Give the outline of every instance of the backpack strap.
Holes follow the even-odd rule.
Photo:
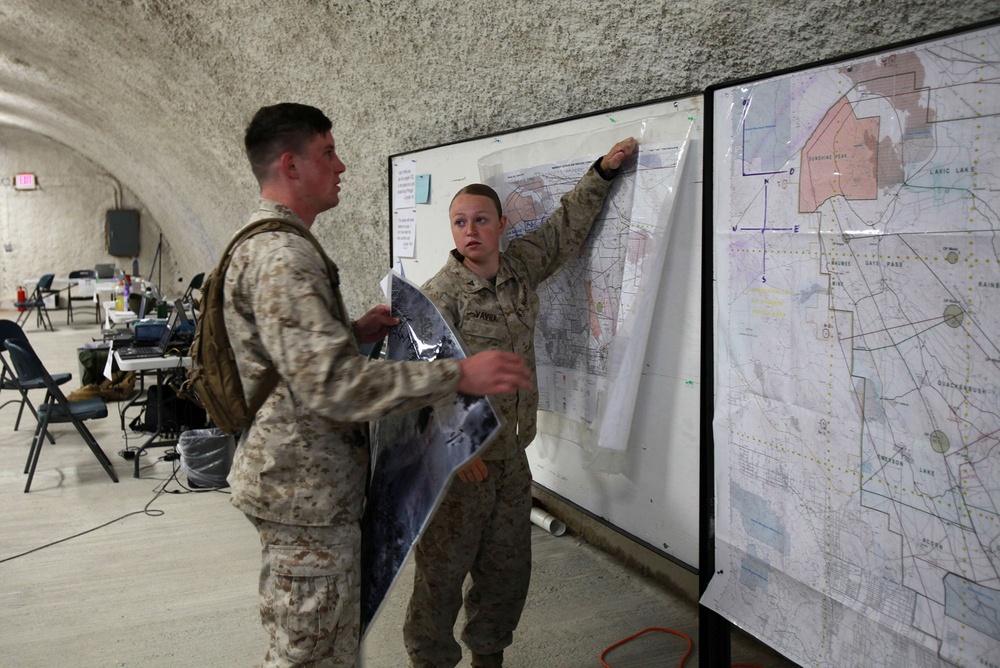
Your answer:
[[[219,262],[219,267],[223,271],[217,274],[221,279],[237,246],[251,237],[264,232],[277,231],[295,233],[309,241],[314,247],[325,263],[336,297],[339,284],[339,269],[329,257],[319,242],[307,227],[295,221],[281,218],[264,218],[248,224],[237,233],[226,247]],[[280,375],[273,364],[269,364],[258,388],[248,403],[248,411],[251,416],[256,414],[280,380]],[[343,318],[346,311],[342,301],[338,298],[338,307]]]

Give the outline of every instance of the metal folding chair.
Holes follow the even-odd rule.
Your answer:
[[[37,466],[42,446],[49,424],[60,423],[72,423],[96,458],[114,482],[119,482],[111,462],[85,424],[88,420],[108,417],[107,405],[101,398],[69,401],[55,382],[26,339],[8,339],[5,344],[19,378],[40,378],[47,390],[44,403],[37,408],[38,424],[35,431],[24,472],[28,475],[24,491],[28,493]]]
[[[100,305],[99,300],[95,298],[93,281],[95,280],[97,275],[95,270],[89,269],[71,271],[68,275],[68,279],[82,281],[77,286],[70,284],[67,295],[67,324],[74,321],[75,317],[73,309],[74,302],[92,302],[95,314],[95,323],[100,323]],[[88,282],[85,290],[83,280]],[[74,287],[77,287],[77,294],[74,294]]]
[[[19,403],[19,409],[13,430],[18,431],[24,408],[27,407],[37,421],[38,415],[28,396],[28,390],[45,389],[44,383],[39,378],[29,378],[22,381],[3,354],[7,351],[6,344],[7,339],[27,339],[23,330],[16,322],[9,320],[0,320],[0,391],[18,392],[18,396],[0,404],[0,409],[11,403]],[[57,385],[62,385],[72,379],[72,373],[60,373],[52,376],[53,380]],[[47,433],[48,440],[54,444],[54,437]]]
[[[25,323],[32,312],[36,312],[37,325],[49,330],[54,330],[43,298],[52,292],[51,287],[55,274],[46,274],[40,278],[31,295],[23,301],[15,301],[14,306],[22,310],[16,323],[20,326]]]
[[[192,294],[194,290],[200,290],[204,282],[205,273],[203,272],[195,275],[191,280],[181,298],[181,303],[192,303]]]

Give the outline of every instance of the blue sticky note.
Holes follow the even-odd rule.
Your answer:
[[[419,174],[416,176],[415,191],[415,202],[418,204],[425,204],[429,202],[430,190],[430,174]]]

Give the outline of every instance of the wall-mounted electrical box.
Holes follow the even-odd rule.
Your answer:
[[[108,253],[115,256],[135,257],[139,255],[139,212],[135,210],[126,210],[107,210],[106,236]]]

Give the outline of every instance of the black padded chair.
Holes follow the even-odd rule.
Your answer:
[[[20,379],[11,365],[3,354],[7,351],[6,344],[7,339],[20,339],[27,340],[24,331],[16,322],[9,320],[0,320],[0,391],[15,392],[19,395],[0,404],[0,409],[12,403],[19,403],[19,409],[13,430],[18,431],[24,408],[27,407],[37,421],[38,415],[28,396],[28,390],[45,389],[43,381],[39,378]],[[71,373],[60,373],[52,376],[53,381],[58,385],[64,384],[73,378]],[[53,437],[47,433],[48,440],[54,443]]]
[[[205,275],[204,273],[199,273],[192,278],[186,290],[181,298],[181,303],[191,303],[192,299],[192,292],[195,290],[200,290],[203,284]]]
[[[28,493],[37,465],[45,434],[50,424],[71,422],[112,480],[117,483],[118,479],[111,462],[85,424],[88,420],[105,418],[109,414],[105,402],[99,398],[72,401],[68,400],[31,347],[25,339],[8,339],[5,344],[19,378],[41,378],[47,390],[44,403],[38,407],[38,424],[35,431],[24,472],[28,475],[24,491]]]
[[[88,269],[71,271],[68,275],[68,279],[75,280],[88,281],[90,286],[89,291],[81,289],[81,285],[77,285],[77,294],[74,294],[74,285],[70,284],[67,295],[67,325],[74,320],[75,316],[73,308],[75,302],[90,302],[94,305],[95,323],[100,323],[100,304],[98,300],[94,298],[94,289],[92,281],[96,278],[97,275],[95,270]]]
[[[32,312],[36,312],[37,325],[49,330],[54,330],[43,298],[54,292],[51,288],[54,278],[54,274],[45,274],[39,280],[32,294],[23,301],[15,301],[14,306],[22,310],[16,323],[20,326],[24,324]]]

